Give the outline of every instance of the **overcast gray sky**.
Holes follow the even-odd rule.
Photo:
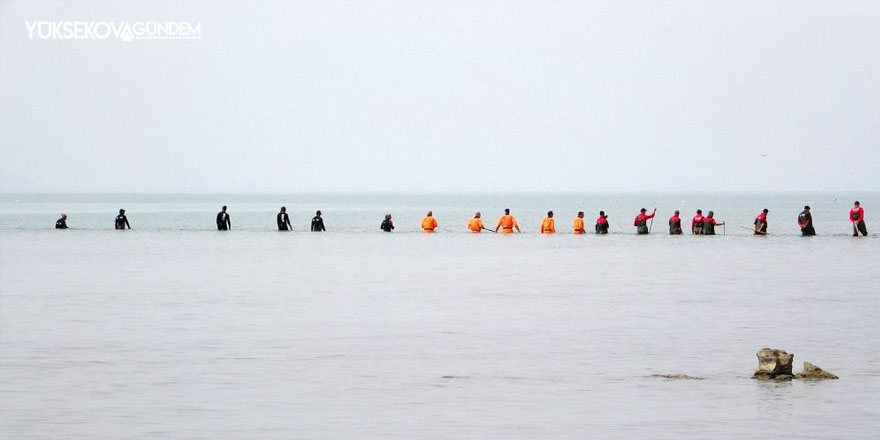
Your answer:
[[[130,191],[154,192],[444,191],[767,190],[880,190],[880,2],[808,1],[420,2],[405,1],[281,2],[1,2],[0,20],[0,192]],[[201,24],[201,41],[29,40],[26,20],[185,21]]]

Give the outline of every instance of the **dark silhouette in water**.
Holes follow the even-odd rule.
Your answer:
[[[60,218],[56,221],[55,225],[55,229],[67,229],[68,227],[66,223],[67,214],[63,213],[62,213]]]
[[[125,215],[125,210],[120,208],[119,214],[115,219],[115,229],[119,230],[123,230],[127,228],[132,229]]]
[[[281,207],[280,212],[277,214],[276,219],[279,232],[280,231],[285,231],[292,230],[292,226],[290,222],[288,214],[286,212],[286,207]]]
[[[220,212],[216,215],[216,221],[218,230],[231,230],[231,220],[229,215],[227,212],[227,206],[223,205]]]

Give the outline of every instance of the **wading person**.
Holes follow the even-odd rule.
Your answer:
[[[216,222],[218,230],[231,230],[231,220],[229,215],[227,212],[227,206],[223,205],[221,211],[217,214],[216,218]]]
[[[853,226],[853,236],[857,236],[861,233],[862,236],[867,236],[868,234],[866,227],[864,219],[864,210],[860,205],[860,201],[854,201],[854,207],[850,210],[849,218]]]
[[[55,229],[67,229],[68,227],[66,223],[67,215],[64,213],[62,213],[60,218],[56,221],[55,225]]]
[[[287,231],[292,230],[292,226],[289,219],[289,215],[286,212],[286,207],[281,207],[279,212],[276,217],[277,226],[279,231]]]
[[[311,221],[311,232],[322,232],[326,230],[324,224],[321,211],[319,209]]]
[[[510,209],[505,209],[503,215],[499,219],[496,225],[495,232],[497,232],[500,228],[504,234],[512,234],[515,228],[516,232],[521,232],[520,228],[514,216],[510,215]]]
[[[703,219],[703,235],[715,235],[715,226],[724,226],[726,222],[717,222],[714,218],[714,211],[709,211],[707,215]]]
[[[554,214],[552,211],[548,211],[547,216],[543,219],[541,224],[540,231],[543,234],[556,234],[555,225]]]
[[[481,218],[481,212],[476,212],[473,218],[469,220],[467,226],[469,230],[473,233],[480,233],[484,228],[484,223]]]
[[[695,216],[692,219],[692,235],[703,235],[704,216],[701,209],[698,209]]]
[[[394,228],[394,224],[393,223],[391,214],[386,214],[384,219],[380,225],[380,229],[386,232],[392,232]]]
[[[123,230],[127,228],[131,229],[130,225],[125,214],[125,209],[120,209],[118,214],[115,219],[115,230]]]
[[[434,217],[432,211],[428,211],[426,215],[421,222],[421,227],[425,233],[434,233],[436,228],[438,227],[438,223]]]
[[[643,235],[649,233],[649,229],[647,221],[655,216],[656,212],[656,207],[651,214],[646,214],[647,209],[642,208],[639,213],[634,219],[633,225],[637,228],[637,234]]]
[[[609,229],[609,225],[608,218],[604,211],[600,211],[599,216],[596,220],[595,229],[595,234],[607,234]]]
[[[765,208],[754,220],[754,233],[758,235],[765,235],[767,232],[768,222],[767,217],[769,210]]]
[[[798,216],[798,225],[801,230],[802,236],[812,236],[816,235],[816,233],[813,224],[810,210],[810,206],[806,205],[804,209]]]
[[[585,234],[585,227],[583,218],[584,218],[584,211],[579,211],[576,218],[573,221],[572,226],[573,230],[573,234],[578,235]]]
[[[683,231],[682,231],[680,214],[679,210],[675,210],[673,215],[670,217],[668,222],[669,226],[669,235],[682,235]]]

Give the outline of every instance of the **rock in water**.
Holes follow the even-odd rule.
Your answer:
[[[803,367],[803,371],[795,375],[796,378],[801,379],[839,379],[839,377],[829,372],[824,370],[817,366],[808,362],[804,362]]]
[[[759,364],[753,378],[758,379],[789,380],[794,377],[792,374],[793,354],[789,354],[783,350],[767,348],[762,348],[757,354]]]

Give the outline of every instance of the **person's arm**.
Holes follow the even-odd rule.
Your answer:
[[[125,218],[125,225],[129,228],[127,229],[131,229],[131,227],[127,218],[126,216]]]
[[[521,233],[521,230],[519,225],[517,221],[514,218],[514,226],[518,233]]]
[[[324,226],[323,218],[321,218],[320,226],[321,230],[322,231],[326,231],[325,224]]]
[[[226,218],[227,227],[230,231],[231,229],[231,218],[227,213]]]
[[[495,230],[496,234],[501,227],[502,223],[500,217],[497,223],[494,232]]]

